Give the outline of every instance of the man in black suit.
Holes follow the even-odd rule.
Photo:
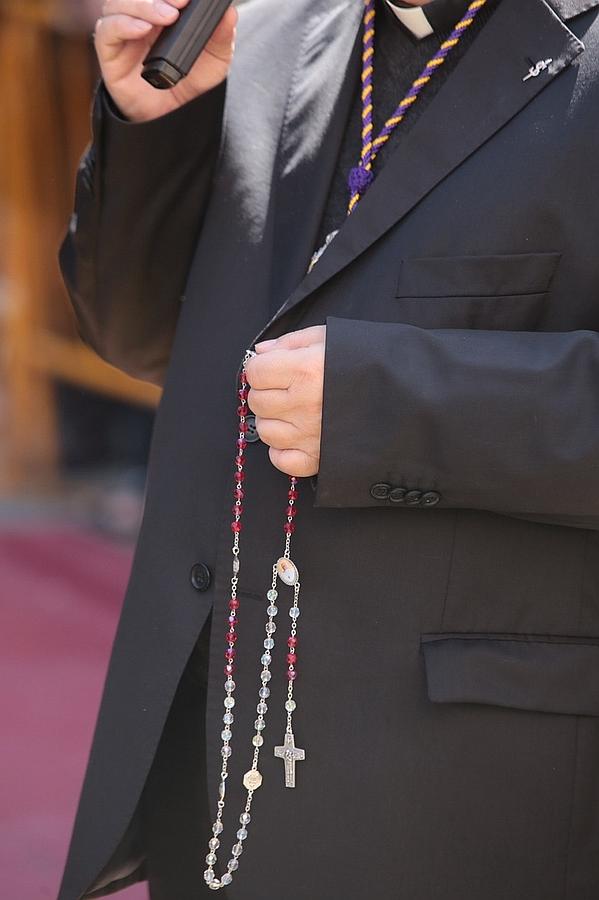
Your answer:
[[[169,93],[158,93],[139,79],[141,62],[159,27],[179,14],[142,0],[108,0],[95,34],[104,76],[94,106],[94,139],[79,172],[75,213],[60,257],[83,338],[114,366],[165,386],[153,439],[145,516],[113,652],[59,900],[103,896],[147,878],[153,900],[193,900],[221,887],[237,900],[405,898],[422,900],[592,900],[599,885],[599,209],[599,0],[437,0],[419,6],[375,0],[376,32],[361,0],[253,0],[241,7],[235,60],[230,68],[236,14],[229,12],[190,77]],[[301,619],[273,567],[285,542],[287,525],[302,588]],[[404,97],[408,111],[372,162],[367,148]],[[298,629],[298,648],[281,613],[275,650],[272,612],[274,584]],[[447,56],[430,77],[417,78],[442,46]],[[348,217],[348,174],[350,181],[360,200]],[[248,349],[247,390],[237,381]],[[234,694],[222,665],[236,665]],[[284,706],[290,683],[297,708]]]

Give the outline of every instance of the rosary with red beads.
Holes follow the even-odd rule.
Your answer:
[[[237,869],[250,822],[253,797],[264,781],[258,765],[270,695],[271,665],[274,648],[279,582],[293,589],[292,600],[289,608],[290,626],[287,641],[287,691],[284,705],[287,721],[283,744],[274,748],[274,755],[284,761],[286,787],[294,789],[296,763],[305,759],[305,750],[296,747],[292,726],[296,702],[293,695],[296,676],[300,583],[298,567],[291,558],[291,544],[299,495],[297,477],[290,478],[283,529],[285,537],[284,551],[272,566],[272,580],[267,595],[265,634],[260,660],[262,666],[252,741],[252,763],[242,779],[247,795],[226,872],[218,879],[214,871],[223,825],[227,779],[233,732],[236,685],[234,679],[237,637],[237,616],[240,603],[237,596],[240,567],[240,538],[243,512],[248,401],[247,361],[256,353],[247,350],[239,379],[237,414],[239,422],[235,461],[233,518],[232,574],[225,656],[225,689],[221,755],[222,761],[218,791],[217,813],[208,845],[204,878],[210,889],[217,890],[230,884]],[[419,95],[488,0],[473,0],[466,13],[412,86],[377,138],[373,139],[373,86],[375,19],[375,0],[365,0],[362,68],[362,131],[363,143],[360,163],[349,175],[350,196],[348,215],[352,213],[373,180],[373,164],[378,152],[401,122]],[[310,270],[316,264],[338,232],[333,232],[312,259]]]

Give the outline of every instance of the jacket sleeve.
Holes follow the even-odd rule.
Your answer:
[[[589,331],[542,333],[470,330],[427,330],[403,324],[359,321],[332,317],[327,319],[323,423],[320,468],[314,505],[324,507],[389,507],[431,515],[441,507],[485,510],[552,524],[599,529],[599,334]]]
[[[74,212],[60,252],[60,265],[74,310],[80,335],[103,359],[134,376],[161,385],[169,356],[182,296],[210,191],[220,143],[226,85],[222,85],[170,113],[147,123],[132,123],[122,118],[101,81],[94,97],[92,116],[92,141],[81,162],[77,176]]]

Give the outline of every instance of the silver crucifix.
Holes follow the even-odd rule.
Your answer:
[[[295,768],[296,762],[305,760],[305,750],[295,747],[294,736],[292,732],[286,732],[283,746],[278,746],[274,748],[274,753],[275,757],[283,759],[285,763],[285,786],[291,788],[295,788]]]

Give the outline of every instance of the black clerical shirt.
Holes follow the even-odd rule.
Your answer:
[[[431,23],[434,27],[446,26],[445,30],[438,30],[428,37],[417,39],[400,22],[384,0],[378,0],[376,22],[374,88],[374,132],[378,135],[387,119],[396,108],[427,63],[460,19],[469,4],[463,0],[434,0],[430,7]],[[350,169],[358,163],[361,151],[361,94],[360,89],[361,58],[355,73],[355,98],[352,106],[318,238],[317,248],[324,244],[327,235],[339,228],[347,214],[349,195],[347,181]],[[472,27],[466,31],[459,44],[451,53],[422,92],[404,120],[378,154],[373,168],[376,176],[397,143],[413,126],[490,17],[500,0],[488,0]],[[454,14],[455,22],[450,17],[450,13]]]

